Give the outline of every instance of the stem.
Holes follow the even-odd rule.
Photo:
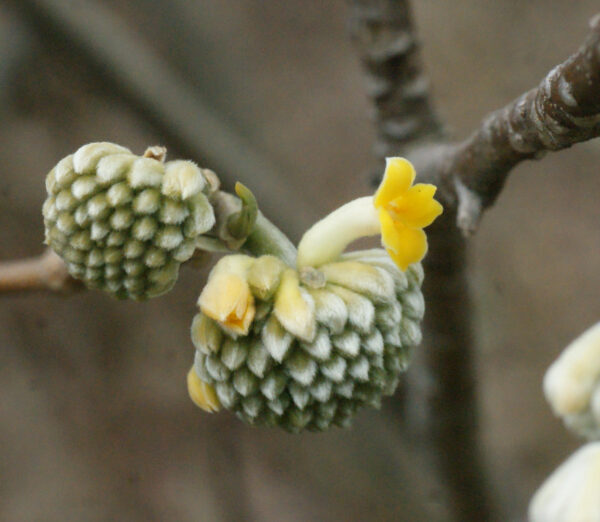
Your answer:
[[[367,81],[367,92],[372,101],[375,112],[374,117],[377,133],[377,137],[374,148],[375,156],[381,159],[391,156],[396,156],[408,145],[413,145],[418,140],[440,138],[442,133],[441,126],[430,101],[428,80],[422,69],[417,36],[413,24],[409,2],[405,0],[350,0],[349,32],[361,59]]]
[[[236,238],[231,235],[228,227],[230,216],[238,214],[242,206],[241,199],[225,191],[219,190],[212,194],[210,199],[215,213],[216,222],[211,232],[211,236],[215,238],[231,251],[245,250],[249,254],[256,256],[265,255],[275,255],[291,266],[295,266],[296,254],[296,249],[287,236],[259,211],[253,229],[245,240]]]
[[[441,192],[458,201],[457,225],[467,235],[475,231],[484,210],[493,204],[500,193],[509,174],[516,165],[525,160],[541,158],[546,152],[560,150],[581,142],[600,136],[600,19],[597,15],[590,23],[591,31],[581,47],[564,62],[551,70],[538,86],[525,93],[506,106],[488,115],[477,130],[464,141],[439,150],[439,154],[429,155],[429,172],[450,190]]]
[[[37,257],[0,263],[0,294],[33,291],[69,292],[81,287],[81,284],[70,276],[62,259],[49,248],[45,253]]]
[[[254,255],[264,255],[268,254],[273,255],[281,259],[288,265],[294,267],[297,253],[295,247],[286,235],[270,221],[259,211],[254,228],[243,245],[243,249]]]
[[[312,226],[304,235],[299,244],[297,265],[299,269],[308,266],[316,267],[333,260],[337,258],[352,241],[367,236],[377,235],[381,233],[381,227],[377,212],[374,206],[372,196],[367,196],[352,201],[339,208]]]
[[[423,289],[427,305],[424,323],[424,347],[419,353],[417,362],[407,374],[409,381],[407,404],[407,428],[416,444],[424,451],[425,457],[441,475],[446,489],[446,501],[454,520],[469,521],[487,521],[494,518],[490,487],[479,442],[479,414],[474,357],[475,345],[473,337],[471,298],[468,285],[465,241],[455,224],[454,212],[447,212],[429,228],[430,251],[424,262],[426,276]]]
[[[477,406],[472,354],[474,350],[469,313],[469,297],[465,271],[465,245],[452,220],[456,201],[454,184],[440,176],[438,158],[442,158],[447,149],[443,137],[443,131],[429,98],[428,83],[422,69],[408,0],[351,0],[351,36],[356,43],[367,76],[369,94],[373,101],[377,131],[375,154],[381,160],[388,156],[407,155],[415,166],[420,180],[437,184],[446,210],[428,233],[430,249],[424,263],[427,273],[424,290],[428,309],[425,319],[425,346],[418,352],[421,356],[407,374],[409,381],[399,417],[406,420],[406,431],[413,436],[413,446],[420,462],[440,485],[441,500],[450,520],[490,520],[493,510],[481,455],[478,449]]]

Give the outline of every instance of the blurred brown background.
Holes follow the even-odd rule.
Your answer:
[[[172,520],[176,521],[437,520],[436,492],[416,469],[410,446],[402,439],[389,398],[381,411],[363,412],[350,431],[295,435],[246,427],[227,413],[209,416],[196,409],[186,396],[185,375],[194,355],[188,328],[205,274],[183,269],[176,290],[159,299],[141,304],[119,302],[93,291],[73,296],[0,296],[0,521]],[[115,141],[141,153],[148,144],[165,144],[171,158],[184,156],[217,170],[223,163],[183,124],[167,120],[161,108],[126,84],[98,50],[106,47],[96,34],[72,35],[44,5],[99,23],[108,44],[124,33],[137,45],[116,50],[121,57],[143,49],[170,70],[169,79],[202,100],[219,119],[272,162],[279,181],[249,176],[242,160],[238,171],[219,172],[227,185],[239,178],[256,191],[266,212],[296,240],[308,225],[346,200],[372,191],[366,176],[373,137],[359,64],[345,31],[347,8],[342,0],[262,2],[228,0],[103,2],[6,0],[0,4],[0,260],[39,254],[43,237],[40,209],[45,193],[43,177],[58,160],[88,141]],[[472,243],[472,276],[479,346],[477,363],[483,448],[503,520],[525,520],[526,503],[537,486],[578,444],[553,417],[540,389],[544,370],[569,341],[600,318],[599,142],[592,142],[518,167]],[[421,0],[413,6],[438,109],[456,137],[464,137],[485,115],[534,85],[581,43],[598,1],[535,0],[531,1]],[[163,85],[162,68],[153,77],[136,77],[147,85]],[[190,108],[188,120],[202,127],[204,119]],[[170,100],[167,92],[163,106],[187,102],[186,97]]]

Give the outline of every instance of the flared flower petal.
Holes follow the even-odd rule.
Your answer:
[[[423,228],[429,225],[442,213],[443,209],[440,203],[433,199],[437,189],[434,185],[428,184],[416,184],[402,195],[394,199],[387,204],[388,211],[395,221],[399,221],[410,227],[419,228]]]
[[[419,262],[427,252],[427,243],[426,236],[422,229],[432,223],[443,211],[442,205],[433,198],[437,190],[434,185],[426,184],[419,184],[411,186],[415,178],[415,172],[412,164],[403,158],[388,158],[386,169],[382,182],[373,199],[374,206],[377,210],[381,227],[382,241],[392,259],[403,271],[412,263]]]
[[[385,206],[400,195],[408,191],[414,181],[416,174],[414,168],[410,162],[403,158],[396,157],[394,158],[387,158],[383,180],[375,194],[374,201],[374,205],[377,207]]]
[[[425,256],[428,247],[426,235],[421,228],[411,228],[406,226],[399,222],[393,220],[392,216],[384,210],[380,210],[380,218],[382,230],[382,242],[388,253],[397,266],[405,271],[409,265],[418,262]]]

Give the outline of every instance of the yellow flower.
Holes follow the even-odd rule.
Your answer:
[[[430,224],[442,213],[443,209],[440,203],[433,199],[436,189],[435,185],[427,184],[417,184],[412,187],[415,177],[415,171],[411,163],[403,158],[388,158],[383,180],[374,197],[373,202],[377,210],[381,228],[382,242],[389,255],[403,271],[411,264],[420,261],[425,255],[427,251],[427,237],[422,229]]]
[[[384,178],[375,195],[356,199],[342,206],[312,226],[304,235],[299,243],[297,255],[297,268],[310,267],[318,267],[336,260],[351,242],[362,237],[381,234],[383,243],[394,262],[403,270],[422,259],[427,251],[427,240],[422,228],[427,226],[442,213],[442,205],[433,199],[437,187],[427,184],[419,184],[412,186],[416,173],[410,162],[402,158],[388,158]]]
[[[204,314],[218,322],[225,328],[235,335],[246,335],[255,315],[255,303],[247,279],[247,273],[253,259],[247,256],[239,255],[231,255],[221,259],[213,269],[205,286],[198,300],[198,305]]]
[[[246,281],[236,274],[222,273],[211,278],[201,293],[198,303],[202,312],[236,334],[247,335],[255,313],[254,299]]]
[[[187,380],[188,392],[190,397],[195,404],[202,409],[210,413],[218,411],[221,406],[220,402],[213,387],[209,384],[201,380],[196,373],[193,366],[188,373]]]

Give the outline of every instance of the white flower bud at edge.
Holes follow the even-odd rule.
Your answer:
[[[600,439],[600,368],[600,323],[597,323],[570,344],[548,370],[544,379],[544,392],[555,414],[561,417],[570,429],[581,435],[590,439]]]
[[[529,506],[529,522],[593,522],[600,521],[600,441],[583,446],[564,462],[545,482],[534,495]]]

